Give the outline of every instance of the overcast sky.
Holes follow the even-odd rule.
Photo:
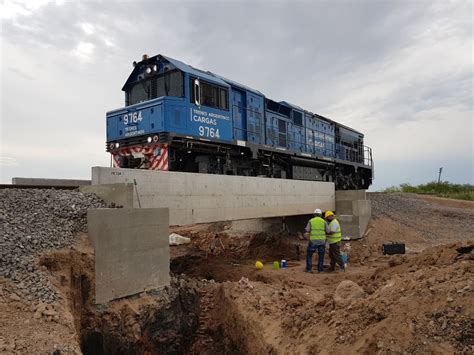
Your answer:
[[[43,1],[19,2],[6,0],[1,7],[1,133],[0,156],[1,183],[10,183],[12,177],[90,178],[90,166],[109,166],[110,158],[105,151],[105,112],[124,106],[124,95],[121,88],[132,69],[132,61],[140,59],[142,54],[164,54],[205,70],[209,70],[259,90],[272,99],[288,101],[357,129],[365,134],[365,143],[373,148],[375,163],[374,190],[406,182],[416,184],[436,180],[439,167],[444,167],[443,179],[459,183],[474,183],[473,123],[474,72],[473,67],[473,1],[466,1],[229,1],[147,2]]]

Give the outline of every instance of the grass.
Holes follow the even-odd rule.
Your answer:
[[[454,184],[447,182],[440,182],[439,184],[436,182],[430,182],[430,183],[413,186],[407,183],[402,184],[399,186],[394,186],[386,188],[383,192],[402,192],[409,193],[428,194],[448,198],[464,200],[474,201],[474,185],[466,184]]]

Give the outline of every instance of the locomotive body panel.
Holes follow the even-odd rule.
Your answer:
[[[160,98],[149,101],[140,103],[117,110],[108,112],[106,117],[107,123],[107,142],[128,138],[136,136],[147,135],[164,131],[163,130],[164,126],[163,114],[164,98]]]
[[[357,188],[367,188],[372,182],[373,171],[371,150],[363,145],[363,134],[324,117],[310,112],[284,101],[278,102],[268,99],[260,92],[210,72],[200,70],[168,57],[158,55],[152,58],[144,57],[140,63],[134,63],[134,68],[123,88],[126,94],[126,107],[107,113],[107,150],[112,153],[116,166],[120,167],[173,170],[219,174],[230,174],[326,181],[334,181],[338,189]]]

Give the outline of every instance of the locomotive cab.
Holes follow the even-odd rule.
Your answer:
[[[187,136],[196,138],[228,141],[232,140],[231,118],[229,112],[229,94],[230,86],[222,80],[178,61],[161,55],[149,58],[145,55],[139,63],[134,62],[134,68],[122,89],[125,93],[125,107],[107,113],[107,151],[111,153],[116,167],[127,168],[140,168],[160,170],[168,170],[169,146],[174,136]]]

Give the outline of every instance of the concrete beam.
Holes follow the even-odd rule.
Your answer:
[[[164,208],[156,209],[143,209],[122,208],[118,209],[90,209],[87,214],[89,235],[95,251],[95,301],[98,305],[115,299],[168,285],[170,281],[169,270],[169,210]]]
[[[133,169],[124,169],[92,167],[92,185],[124,183],[132,183],[137,182],[133,196],[134,201],[133,206],[138,208],[138,199],[143,208],[156,208],[165,207],[170,209],[170,225],[182,225],[223,221],[311,214],[315,208],[335,210],[335,192],[334,183],[307,181],[236,176],[172,172],[164,172]]]
[[[51,185],[58,186],[78,186],[91,185],[91,180],[87,180],[65,179],[58,179],[36,178],[32,178],[12,177],[12,185],[24,185],[47,186]]]

